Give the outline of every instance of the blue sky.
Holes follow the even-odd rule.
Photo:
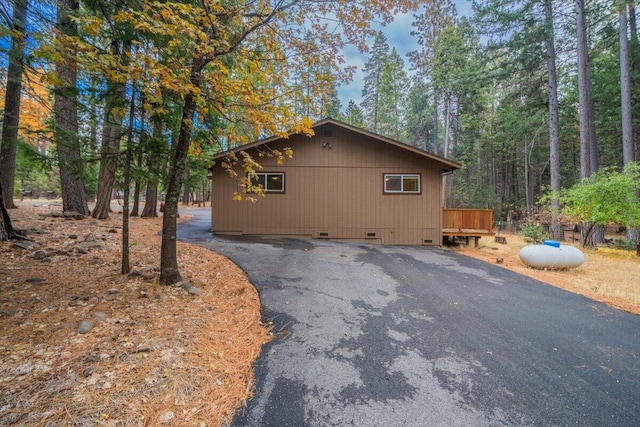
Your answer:
[[[417,50],[418,46],[415,38],[411,35],[413,18],[413,14],[405,14],[397,16],[393,22],[385,27],[379,27],[386,37],[390,48],[395,48],[405,62],[408,71],[409,64],[406,54],[411,51]],[[362,71],[369,55],[361,54],[355,47],[347,47],[343,51],[347,65],[352,65],[357,67],[358,71],[355,75],[352,82],[347,85],[343,85],[338,88],[338,92],[342,107],[343,113],[349,101],[354,100],[358,105],[361,101],[363,75]],[[470,0],[452,0],[456,6],[459,16],[470,16],[472,13]],[[372,38],[369,45],[373,44]]]

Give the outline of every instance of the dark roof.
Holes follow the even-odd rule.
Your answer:
[[[332,118],[326,118],[313,124],[311,129],[315,129],[327,124],[331,124],[369,137],[411,152],[425,158],[440,162],[443,166],[442,173],[449,172],[462,168],[461,164],[436,155],[423,150],[395,140],[340,121]],[[236,153],[266,144],[283,138],[279,136],[273,136],[234,148],[217,154],[213,156],[213,161],[224,157],[230,153]]]

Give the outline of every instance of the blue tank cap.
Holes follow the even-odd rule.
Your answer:
[[[551,240],[544,240],[543,243],[545,245],[553,247],[558,248],[560,247],[560,243],[559,241]]]

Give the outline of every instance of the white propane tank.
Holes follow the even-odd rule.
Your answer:
[[[549,240],[545,240],[543,245],[527,245],[520,250],[519,255],[522,262],[527,266],[539,269],[565,269],[578,267],[584,263],[585,259],[584,255],[581,250],[573,246],[567,245],[562,245],[557,241]]]

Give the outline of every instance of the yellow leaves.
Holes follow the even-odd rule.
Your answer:
[[[59,80],[53,73],[46,73],[41,69],[33,69],[25,66],[22,82],[20,118],[20,126],[18,130],[19,137],[28,144],[36,148],[45,149],[50,145],[51,134],[47,131],[47,121],[52,110],[51,100],[48,90],[48,85]],[[4,105],[5,101],[4,99],[5,93],[4,87],[0,83],[0,105]]]
[[[243,199],[242,195],[236,191],[236,192],[233,193],[233,197],[232,200],[235,201],[242,201]]]
[[[201,145],[199,141],[193,141],[189,148],[189,155],[193,157],[202,158],[203,152],[202,146]]]
[[[87,35],[87,36],[92,37],[98,36],[102,27],[104,22],[101,18],[93,16],[84,16],[78,19],[79,30]]]

